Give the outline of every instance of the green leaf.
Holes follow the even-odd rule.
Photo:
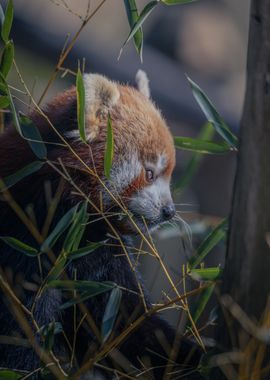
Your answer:
[[[133,26],[129,34],[120,51],[119,58],[121,54],[123,50],[123,49],[128,42],[134,37],[137,32],[142,26],[143,23],[153,10],[155,6],[160,2],[158,1],[150,1],[144,8],[137,19],[136,23]]]
[[[75,260],[82,257],[87,255],[93,252],[98,248],[102,246],[103,246],[104,243],[96,242],[97,243],[92,243],[86,246],[71,252],[68,254],[68,258],[70,261]]]
[[[0,91],[1,95],[6,95],[4,96],[8,95],[7,87],[7,83],[3,82],[0,81]],[[4,78],[2,75],[1,80],[2,78],[2,77]]]
[[[61,305],[60,309],[65,309],[76,304],[81,303],[93,297],[98,295],[112,290],[115,286],[115,284],[107,282],[99,283],[101,282],[85,281],[76,281],[76,284],[60,284],[60,281],[51,282],[49,286],[59,288],[63,290],[76,290],[81,292],[80,294]],[[89,290],[82,291],[82,289],[87,289]],[[66,283],[71,281],[63,281]]]
[[[110,177],[110,173],[112,165],[114,150],[114,143],[113,132],[110,114],[108,112],[107,127],[107,134],[106,147],[104,157],[104,169],[105,175],[107,178],[108,180]]]
[[[10,32],[12,25],[13,19],[13,15],[14,11],[13,8],[13,4],[12,0],[9,0],[6,8],[4,20],[2,25],[1,32],[2,39],[6,44],[8,41]]]
[[[14,57],[14,45],[12,41],[8,41],[5,46],[3,52],[1,60],[0,70],[4,77],[8,77],[7,76],[12,66]]]
[[[78,206],[78,203],[77,205],[70,209],[59,221],[56,225],[55,227],[48,237],[46,238],[41,247],[41,252],[45,252],[50,248],[52,248],[58,239],[70,225],[72,222],[77,210]]]
[[[196,323],[205,309],[212,294],[214,290],[215,286],[215,284],[211,284],[210,286],[202,290],[202,292],[201,292],[198,300],[196,303],[196,307],[194,311],[194,313],[192,313],[192,320]]]
[[[0,6],[0,19],[1,29],[4,22],[4,19],[5,17],[3,9],[1,3]]]
[[[231,148],[227,143],[216,143],[209,141],[202,140],[186,137],[174,137],[174,140],[176,148],[187,150],[200,153],[209,154],[223,154],[228,152],[232,149]]]
[[[46,287],[51,281],[55,280],[61,275],[68,263],[67,257],[65,256],[59,256],[55,264],[50,271],[46,279]]]
[[[118,314],[122,296],[122,290],[117,287],[115,287],[111,292],[109,299],[106,306],[102,321],[102,327],[101,331],[102,339],[103,343],[106,342],[112,332],[115,321]]]
[[[10,103],[9,98],[6,96],[0,96],[0,109],[3,109],[8,107]]]
[[[125,7],[130,27],[132,29],[138,20],[139,16],[139,14],[137,8],[136,1],[134,0],[124,0]],[[140,57],[140,58],[142,62],[143,44],[143,32],[141,26],[134,35],[133,39],[137,51]]]
[[[15,173],[9,176],[4,178],[5,187],[3,190],[6,188],[10,188],[12,186],[13,186],[21,180],[30,175],[41,169],[41,168],[44,164],[44,162],[39,161],[35,161],[27,165]]]
[[[17,380],[21,378],[25,377],[26,374],[25,373],[21,373],[17,371],[6,369],[0,369],[0,380]]]
[[[229,128],[216,110],[214,106],[210,100],[198,85],[194,82],[188,77],[187,78],[191,86],[192,91],[195,98],[206,117],[208,121],[212,123],[216,130],[222,137],[232,148],[236,150],[238,141],[237,137],[231,132]]]
[[[41,326],[38,332],[44,336],[46,336],[48,330],[53,326],[54,334],[55,335],[61,333],[63,331],[63,327],[61,323],[53,321],[46,325]]]
[[[85,127],[85,91],[83,77],[79,67],[78,69],[76,79],[76,83],[77,103],[77,115],[78,125],[80,136],[82,141],[86,142]]]
[[[195,152],[192,156],[192,157],[187,164],[183,172],[179,181],[175,184],[174,189],[176,191],[182,190],[189,185],[197,170],[203,157],[201,153]],[[207,122],[202,128],[202,129],[197,139],[209,141],[212,140],[215,131],[211,123]]]
[[[61,323],[53,321],[48,324],[41,327],[39,331],[40,333],[43,337],[44,338],[43,347],[45,350],[46,351],[50,352],[53,348],[55,338],[55,334],[56,335],[62,332],[63,330]]]
[[[167,5],[179,5],[195,2],[199,0],[197,0],[162,0],[160,1]]]
[[[68,253],[74,250],[77,250],[81,241],[81,239],[85,230],[87,221],[88,221],[89,216],[87,213],[87,202],[83,202],[79,209],[74,215],[73,221],[71,226],[70,227],[63,245],[63,250],[67,253]]]
[[[226,217],[215,229],[214,228],[201,244],[198,248],[195,256],[192,257],[189,262],[189,267],[192,269],[196,268],[204,259],[213,248],[222,240],[226,238],[227,234],[228,225],[228,221]]]
[[[43,141],[40,133],[38,129],[34,124],[31,119],[27,116],[22,114],[20,114],[20,121],[21,129],[23,137],[27,140],[32,150],[36,156],[40,159],[46,159],[47,155],[47,149]]]
[[[13,237],[7,236],[1,236],[0,239],[2,240],[8,245],[18,251],[23,253],[28,256],[35,257],[38,255],[39,251],[36,249],[28,245]]]
[[[216,280],[220,278],[222,273],[222,269],[220,267],[216,267],[214,268],[207,268],[195,269],[191,269],[189,273],[194,279],[201,281],[212,281]]]
[[[1,81],[0,86],[2,93],[4,90],[4,92],[8,97],[9,99],[12,116],[12,119],[15,127],[18,133],[22,136],[22,132],[21,129],[20,124],[16,110],[11,93],[10,92],[8,85],[4,76],[0,70],[0,75]]]
[[[81,292],[91,292],[94,294],[98,294],[95,292],[103,292],[108,291],[114,288],[115,284],[111,282],[98,282],[94,281],[76,280],[52,280],[54,281],[50,281],[47,285],[49,287],[55,288],[67,291],[73,291],[75,290]]]

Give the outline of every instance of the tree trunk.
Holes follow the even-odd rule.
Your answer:
[[[247,88],[240,132],[240,146],[232,209],[228,248],[224,277],[223,294],[229,294],[233,300],[243,309],[250,319],[259,321],[265,309],[268,296],[270,295],[270,151],[270,0],[252,0],[250,18],[250,29],[247,70]],[[228,345],[229,339],[222,329],[220,342],[225,346],[232,348],[232,342]],[[237,323],[233,322],[235,342],[239,344],[238,340],[241,323]]]

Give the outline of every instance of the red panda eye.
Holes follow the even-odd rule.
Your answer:
[[[153,170],[149,169],[146,169],[146,180],[149,182],[153,182],[154,180],[154,174]]]

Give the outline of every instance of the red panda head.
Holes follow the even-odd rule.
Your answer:
[[[146,224],[151,228],[173,217],[175,212],[171,196],[170,187],[171,174],[175,165],[175,150],[172,137],[165,122],[160,113],[149,98],[148,81],[144,72],[138,72],[137,77],[138,89],[113,82],[100,75],[90,74],[84,75],[84,81],[86,100],[85,108],[86,114],[86,135],[96,170],[111,192],[120,199],[139,223],[144,217]],[[110,180],[106,179],[103,172],[104,153],[106,141],[108,111],[110,113],[114,137],[114,153],[111,171]],[[107,208],[113,207],[113,201],[108,191],[98,184],[94,188],[102,193],[103,203]],[[65,135],[78,143],[79,139],[78,130],[72,130]],[[81,142],[81,148],[89,152],[84,146]],[[123,224],[128,223],[125,217]]]

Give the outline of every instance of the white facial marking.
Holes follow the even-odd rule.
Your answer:
[[[135,213],[142,216],[147,220],[154,221],[158,221],[161,217],[161,211],[162,207],[168,203],[172,202],[169,180],[162,177],[160,177],[152,184],[140,190],[137,194],[133,196],[129,205],[130,210]]]
[[[139,160],[136,152],[129,152],[128,156],[126,155],[121,158],[121,160],[114,163],[113,164],[110,175],[110,181],[108,184],[109,189],[116,195],[120,196],[123,191],[139,176],[142,170],[142,165]],[[110,195],[105,191],[103,198],[106,204],[110,203],[111,199]]]

